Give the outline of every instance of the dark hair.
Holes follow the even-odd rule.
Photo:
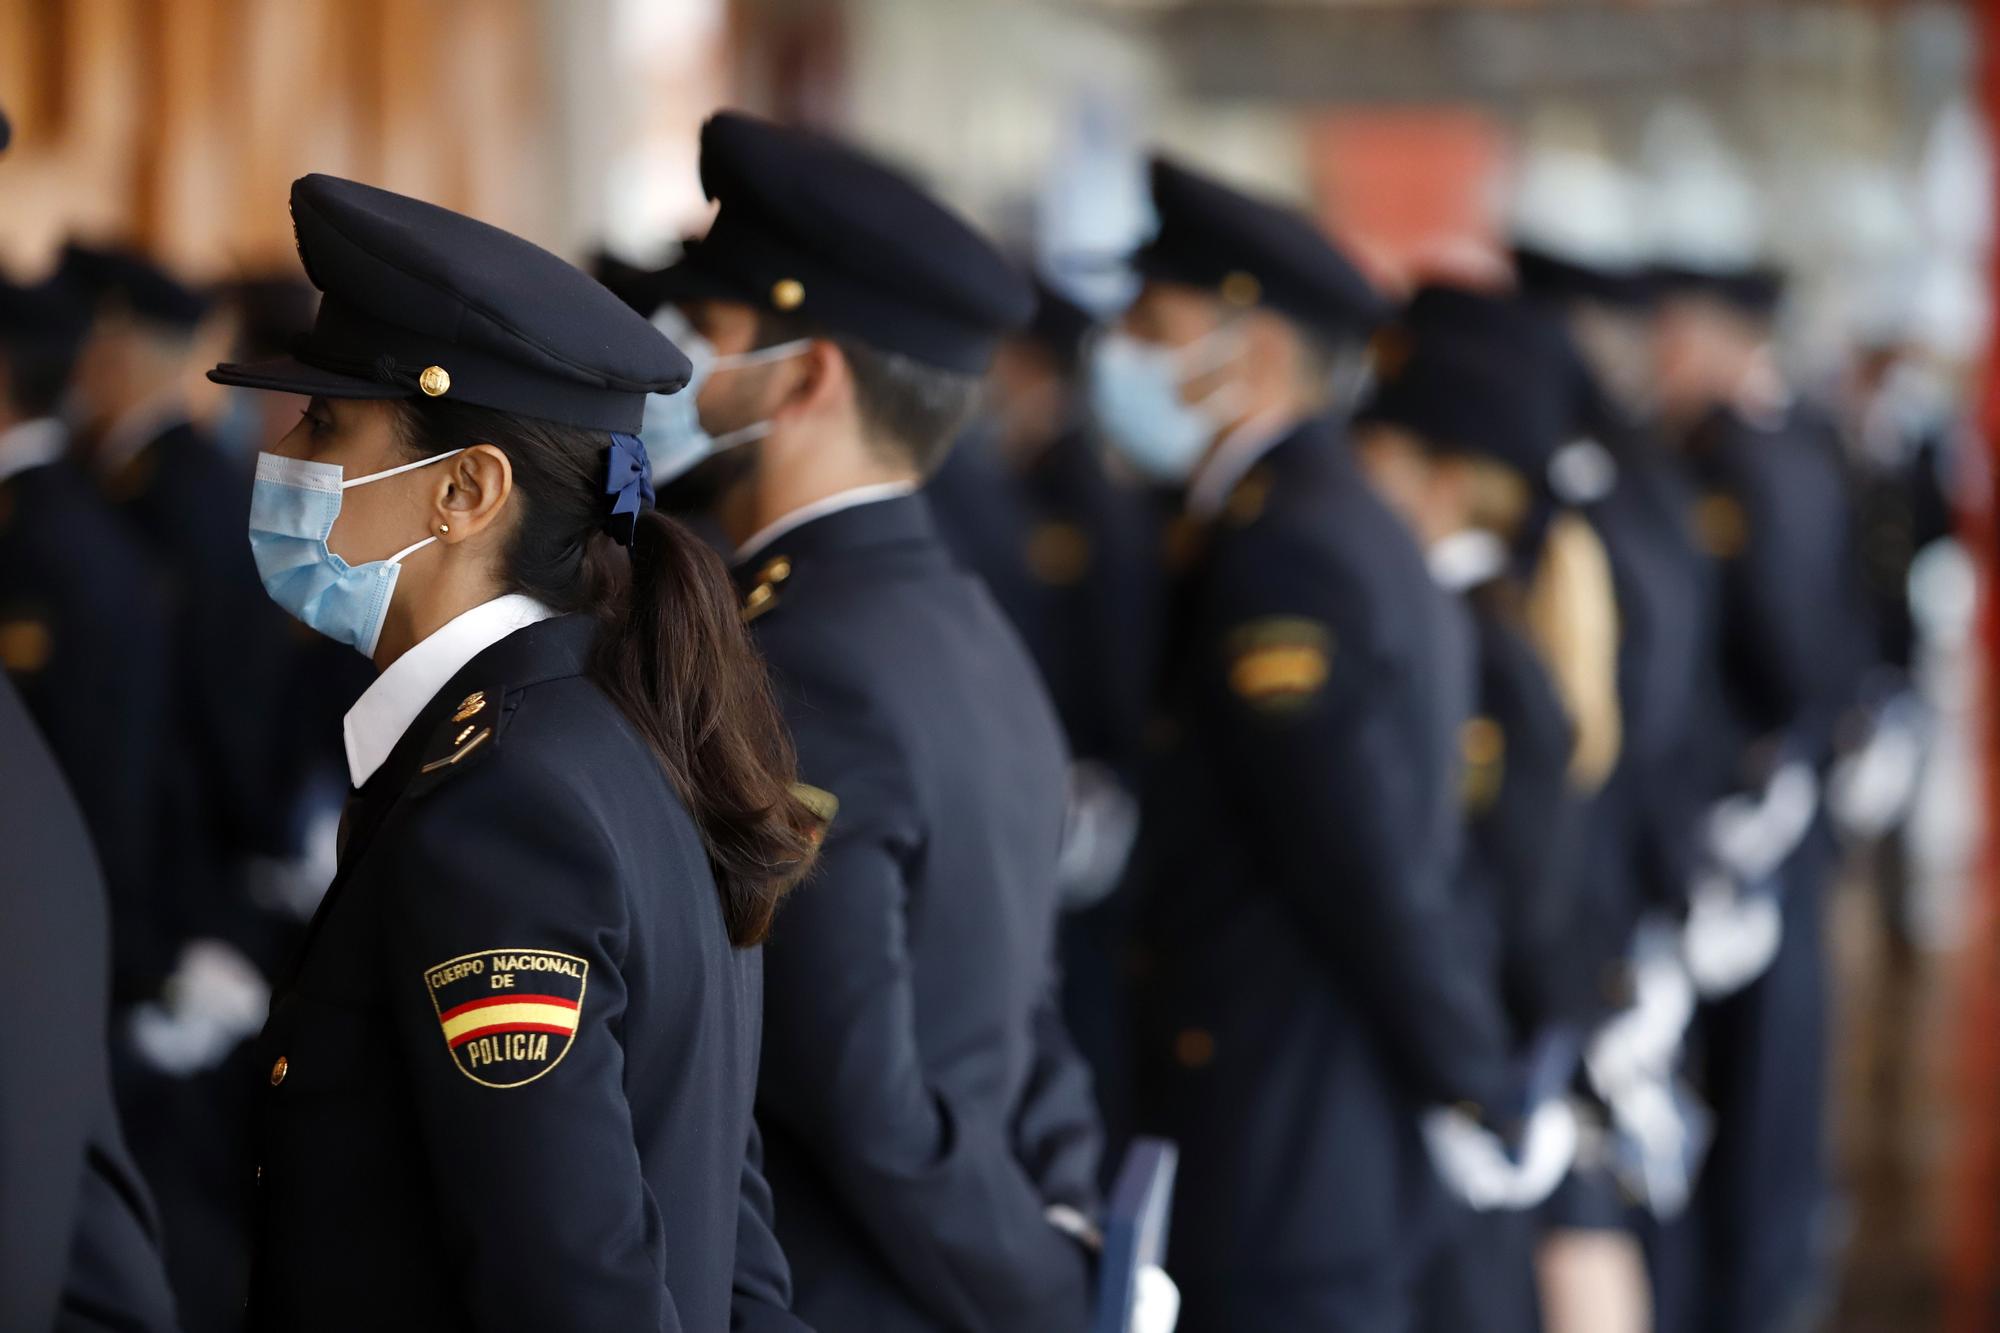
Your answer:
[[[408,400],[398,404],[401,441],[420,457],[483,442],[502,450],[511,463],[520,515],[506,555],[506,583],[561,612],[587,612],[600,622],[590,675],[645,737],[700,830],[714,873],[731,941],[742,947],[765,938],[779,902],[810,868],[815,854],[819,821],[794,791],[795,757],[761,661],[744,627],[732,586],[720,558],[685,526],[654,510],[641,512],[629,552],[602,528],[609,500],[603,495],[608,434],[464,404]]]
[[[857,406],[868,438],[896,451],[893,461],[913,466],[922,476],[931,474],[978,407],[984,383],[980,376],[929,365],[903,354],[885,351],[847,336],[826,331],[807,321],[766,312],[759,315],[756,346],[765,347],[801,338],[825,338],[841,350],[854,381]]]

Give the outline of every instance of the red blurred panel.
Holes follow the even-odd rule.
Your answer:
[[[1499,261],[1501,239],[1493,210],[1507,162],[1510,140],[1501,126],[1479,111],[1458,105],[1327,112],[1307,124],[1308,165],[1320,217],[1376,278],[1393,287],[1406,287],[1417,278],[1448,275],[1468,279],[1488,277]]]
[[[2000,1319],[2000,711],[1996,711],[1995,684],[2000,681],[2000,610],[1995,604],[1996,574],[2000,574],[1999,495],[1974,496],[1962,521],[1964,539],[1978,563],[1982,588],[1978,640],[1983,669],[1977,673],[1977,710],[1984,831],[1967,912],[1963,1003],[1960,1013],[1960,1146],[1947,1252],[1948,1329],[1961,1333],[1992,1329]],[[1981,57],[1980,101],[1990,137],[2000,141],[2000,0],[1983,0],[1978,4]],[[1978,434],[1990,451],[2000,438],[2000,338],[1989,341],[1978,406]],[[2000,267],[1988,277],[2000,310]],[[2000,469],[1990,466],[1974,471],[1988,479],[2000,478]]]

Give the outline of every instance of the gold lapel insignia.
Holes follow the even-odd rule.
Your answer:
[[[419,771],[425,775],[454,765],[478,748],[492,736],[492,728],[488,726],[481,729],[470,740],[459,744],[453,753],[424,764]]]
[[[472,718],[486,707],[484,691],[475,691],[464,698],[450,720],[455,723],[462,723]]]
[[[745,595],[741,613],[744,623],[751,622],[777,604],[777,587],[788,579],[792,571],[792,565],[787,557],[780,555],[765,562],[756,572],[754,584]]]

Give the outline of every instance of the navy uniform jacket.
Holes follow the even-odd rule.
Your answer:
[[[1716,412],[1693,433],[1687,451],[1698,495],[1693,512],[1696,538],[1719,566],[1721,658],[1727,711],[1717,763],[1727,767],[1762,742],[1783,736],[1801,758],[1829,759],[1840,711],[1851,702],[1862,653],[1849,494],[1837,459],[1822,437],[1788,417],[1758,423],[1732,412]]]
[[[785,1263],[772,1237],[751,1118],[758,1049],[760,955],[731,947],[700,836],[649,748],[585,672],[594,630],[588,618],[565,615],[518,631],[478,655],[432,701],[349,807],[339,874],[320,909],[298,970],[277,996],[263,1037],[253,1326],[260,1329],[699,1330],[792,1328]]]
[[[1134,687],[1151,673],[1148,619],[1157,575],[1151,556],[1152,525],[1141,495],[1112,480],[1087,433],[1074,428],[1055,438],[1023,471],[1010,468],[981,436],[960,441],[926,489],[946,543],[965,566],[984,580],[1038,666],[1075,756],[1105,761],[1127,774],[1138,759],[1146,712],[1144,691]]]
[[[168,726],[166,625],[146,572],[145,549],[114,519],[87,478],[67,458],[28,468],[0,482],[0,659],[71,785],[92,837],[110,896],[113,945],[113,986],[120,1000],[152,995],[172,965],[170,925],[159,913],[158,826],[165,731]]]
[[[1461,733],[1465,769],[1461,791],[1469,826],[1465,882],[1479,897],[1469,916],[1491,920],[1485,943],[1489,965],[1505,997],[1517,1042],[1523,1043],[1550,1024],[1588,1016],[1576,1012],[1577,994],[1566,979],[1576,966],[1577,894],[1581,887],[1584,802],[1571,786],[1568,772],[1575,732],[1542,662],[1506,605],[1510,589],[1496,580],[1466,594],[1477,628],[1479,713]]]
[[[1368,488],[1335,424],[1314,419],[1272,449],[1237,487],[1174,598],[1161,758],[1148,786],[1136,864],[1143,970],[1139,1037],[1141,1126],[1182,1143],[1171,1256],[1197,1327],[1379,1327],[1395,1308],[1438,1195],[1415,1125],[1423,1104],[1473,1102],[1495,1112],[1516,1096],[1498,995],[1467,967],[1453,904],[1460,845],[1459,730],[1473,710],[1472,646],[1463,608],[1434,585],[1414,541]]]
[[[1099,1139],[1086,1073],[1069,1045],[1056,1008],[1052,956],[1066,758],[1055,720],[1026,655],[980,584],[951,563],[921,495],[870,502],[809,521],[753,555],[741,569],[751,627],[768,661],[798,747],[801,779],[837,801],[816,873],[790,900],[767,945],[768,999],[759,1108],[780,1234],[796,1275],[799,1314],[825,1333],[932,1329],[1055,1332],[1084,1327],[1088,1310],[1085,1252],[1043,1217],[1049,1203],[1091,1210]]]
[[[1619,620],[1618,693],[1622,741],[1617,763],[1603,788],[1591,798],[1585,853],[1587,927],[1570,970],[1580,980],[1577,1001],[1617,1008],[1630,999],[1618,960],[1629,945],[1634,927],[1647,909],[1678,909],[1697,871],[1698,821],[1715,791],[1704,771],[1702,724],[1712,707],[1708,675],[1715,645],[1716,574],[1696,547],[1688,524],[1691,498],[1686,482],[1655,440],[1602,404],[1595,430],[1619,466],[1615,488],[1582,511],[1603,543],[1613,580]]]
[[[111,1096],[107,1056],[108,949],[104,892],[83,823],[54,762],[14,691],[0,678],[0,846],[6,849],[5,873],[0,873],[0,994],[17,1020],[0,1027],[0,1212],[0,1329],[167,1333],[177,1326],[159,1252],[159,1229],[146,1188],[125,1151]]]

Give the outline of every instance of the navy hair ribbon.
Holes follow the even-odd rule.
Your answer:
[[[604,522],[605,529],[621,546],[629,546],[634,539],[639,513],[654,506],[655,495],[651,477],[651,466],[645,447],[636,436],[613,432],[607,454],[605,495],[614,499]]]

